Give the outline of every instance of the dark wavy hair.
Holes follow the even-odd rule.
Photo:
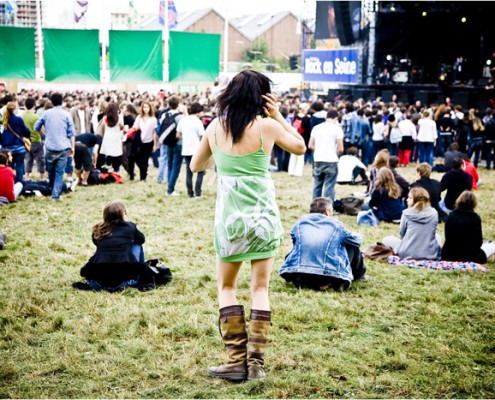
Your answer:
[[[232,136],[233,144],[238,143],[241,139],[244,131],[247,126],[253,122],[257,115],[263,114],[263,108],[265,101],[261,96],[271,92],[271,80],[261,73],[251,70],[245,70],[236,75],[222,93],[218,96],[217,101],[218,114],[220,117],[220,122],[225,131]]]
[[[107,120],[107,126],[112,127],[116,126],[119,121],[119,109],[118,105],[114,102],[110,102],[107,107],[105,113]]]
[[[120,200],[115,200],[105,205],[103,212],[103,222],[98,223],[93,226],[93,238],[96,240],[100,240],[106,237],[111,235],[113,226],[122,221],[124,221],[124,219],[126,212],[125,204]]]

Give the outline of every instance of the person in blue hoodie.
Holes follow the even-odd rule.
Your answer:
[[[308,288],[318,290],[324,290],[331,287],[336,290],[342,288],[347,289],[353,281],[360,280],[367,281],[366,270],[359,247],[362,242],[361,236],[346,229],[343,223],[333,218],[333,212],[332,199],[325,197],[318,197],[313,200],[310,206],[310,213],[302,216],[291,229],[291,235],[293,243],[293,248],[286,256],[283,264],[280,269],[279,274],[288,282],[292,283],[299,288]]]

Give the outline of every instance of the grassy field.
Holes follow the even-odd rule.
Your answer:
[[[307,166],[303,178],[290,177],[283,173],[273,174],[286,235],[272,276],[271,291],[273,326],[266,357],[268,377],[265,381],[234,384],[206,377],[206,368],[225,361],[225,352],[218,333],[216,291],[212,237],[216,185],[207,186],[212,172],[205,175],[204,198],[190,200],[185,194],[184,169],[177,184],[181,197],[166,197],[166,187],[157,184],[155,169],[147,183],[133,182],[77,189],[57,203],[47,198],[22,198],[14,204],[0,208],[0,231],[8,234],[6,246],[0,253],[0,398],[495,398],[495,277],[494,273],[419,270],[390,266],[383,262],[367,261],[371,282],[353,284],[348,292],[317,292],[295,289],[278,276],[278,269],[291,246],[289,231],[294,222],[308,210],[312,191],[311,169]],[[94,252],[91,236],[91,227],[101,219],[103,204],[119,197],[126,202],[130,221],[135,221],[146,236],[146,258],[160,258],[171,268],[175,279],[166,286],[144,293],[131,289],[116,294],[75,291],[70,284],[80,279],[79,270]],[[495,239],[494,172],[479,169],[484,183],[477,192],[485,239]],[[338,216],[348,227],[364,236],[364,248],[390,234],[398,235],[398,225],[382,224],[374,228],[356,225],[354,216]],[[249,311],[249,266],[242,268],[239,286],[239,299]],[[337,199],[364,187],[337,186]],[[414,167],[400,171],[411,180],[414,174]]]

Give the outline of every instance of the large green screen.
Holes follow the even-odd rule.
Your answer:
[[[122,31],[110,30],[109,35],[110,75],[111,81],[163,81],[163,70],[162,31]]]
[[[220,34],[214,34],[195,33],[181,32],[176,32],[170,31],[169,81],[185,81],[198,82],[213,81],[219,75],[220,49]]]
[[[54,29],[43,29],[44,43],[45,77],[45,81],[64,80],[100,80],[100,51],[98,35],[98,30],[76,30]]]
[[[35,32],[34,28],[0,27],[0,78],[12,78],[35,79]]]

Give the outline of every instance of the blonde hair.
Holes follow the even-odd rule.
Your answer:
[[[389,153],[387,149],[383,149],[379,151],[378,151],[373,162],[372,166],[377,168],[378,169],[379,169],[388,165],[389,159]]]
[[[473,210],[476,208],[477,204],[477,199],[476,195],[472,192],[468,190],[465,190],[460,194],[455,203],[455,208],[459,208],[461,207],[466,209]]]
[[[7,128],[9,119],[10,119],[11,115],[13,115],[17,106],[18,105],[14,102],[8,102],[6,106],[6,109],[3,115],[3,119],[2,122],[4,127]]]
[[[103,212],[103,222],[98,223],[93,226],[93,238],[96,240],[100,240],[108,236],[111,236],[112,230],[112,226],[117,224],[119,222],[123,221],[126,213],[126,208],[124,203],[120,200],[115,200],[105,205]]]
[[[423,163],[418,164],[416,168],[417,173],[422,177],[429,177],[431,174],[432,170],[431,166],[427,163],[423,162]]]
[[[385,167],[380,169],[377,178],[375,190],[382,187],[385,188],[390,198],[397,199],[401,196],[401,190],[400,186],[396,182],[392,171],[388,168]]]
[[[417,211],[420,212],[430,205],[430,200],[429,193],[423,188],[419,187],[415,187],[410,190],[409,195],[411,196],[413,203],[411,207],[416,208]]]

